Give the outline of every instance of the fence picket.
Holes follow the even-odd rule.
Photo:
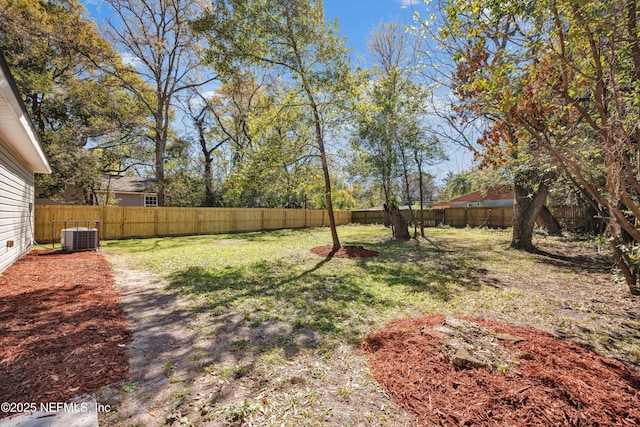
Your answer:
[[[324,218],[323,211],[283,209],[217,208],[179,208],[99,206],[35,205],[35,241],[42,243],[51,243],[60,239],[62,223],[56,223],[52,230],[53,221],[100,221],[100,238],[104,240],[201,234],[214,234],[241,231],[247,232],[288,228],[298,228],[323,226]],[[338,225],[351,223],[351,212],[336,211],[336,221]]]

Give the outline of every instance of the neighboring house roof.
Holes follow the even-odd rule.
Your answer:
[[[0,121],[2,125],[0,129],[0,136],[9,146],[26,164],[34,173],[51,173],[51,169],[43,149],[36,129],[28,114],[11,74],[2,52],[0,52]]]
[[[126,176],[104,175],[101,178],[101,186],[99,191],[108,191],[116,193],[155,193],[155,191],[151,191],[152,187],[155,183],[155,180],[145,178],[136,176]]]
[[[367,211],[376,212],[383,211],[384,209],[384,205],[380,205],[378,206],[361,209],[356,209],[357,211],[362,212]],[[411,206],[407,205],[402,205],[397,208],[400,210],[410,210]]]
[[[447,202],[442,202],[436,203],[432,205],[432,209],[443,209],[450,208],[450,202],[446,201]]]
[[[466,203],[480,202],[492,200],[514,200],[514,193],[512,189],[501,187],[496,187],[490,189],[485,192],[477,191],[467,193],[451,200],[434,204],[432,208],[437,209],[448,208],[453,203],[467,202]]]

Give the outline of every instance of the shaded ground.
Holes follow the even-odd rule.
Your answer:
[[[99,401],[117,410],[100,414],[100,425],[139,425],[150,426],[173,425],[221,426],[250,424],[265,425],[303,425],[312,415],[328,425],[376,425],[381,423],[395,426],[414,425],[416,416],[395,405],[369,374],[364,356],[349,346],[340,346],[327,355],[315,353],[320,336],[310,329],[293,341],[289,324],[273,321],[254,327],[247,327],[243,314],[228,314],[198,317],[189,301],[167,290],[169,282],[126,267],[124,257],[110,255],[116,273],[116,283],[127,318],[134,332],[130,347],[132,375],[129,381],[102,389],[98,394]],[[277,350],[281,345],[287,349],[282,356],[276,352],[267,358],[256,360],[251,357],[252,349],[256,345]]]
[[[559,339],[548,334],[531,328],[517,327],[479,319],[466,319],[498,333],[508,334],[524,339],[518,343],[497,339],[493,340],[495,348],[513,355],[513,366],[503,365],[491,369],[476,367],[467,369],[454,366],[447,355],[450,344],[434,325],[443,325],[444,315],[394,321],[365,338],[364,345],[373,375],[403,406],[417,413],[423,425],[526,426],[559,425],[602,426],[640,425],[640,373],[615,360],[603,357],[586,348],[571,341]]]
[[[0,277],[0,385],[0,402],[64,402],[77,395],[94,392],[102,386],[124,380],[130,374],[126,346],[131,338],[114,287],[111,267],[99,252],[81,252],[70,254],[57,254],[33,252],[4,271]],[[0,412],[0,418],[9,414]]]
[[[305,230],[113,243],[109,253],[119,252],[123,271],[141,268],[163,276],[166,283],[161,290],[181,302],[178,310],[166,309],[164,315],[184,318],[184,337],[192,337],[193,353],[173,356],[168,351],[151,364],[166,366],[163,399],[155,399],[145,380],[112,390],[112,401],[129,405],[132,411],[108,414],[107,423],[207,425],[414,425],[420,421],[410,411],[396,406],[407,402],[397,393],[394,401],[376,384],[360,346],[363,338],[394,318],[439,313],[488,318],[509,324],[532,326],[568,340],[569,344],[583,343],[628,365],[639,366],[639,299],[629,297],[623,284],[615,284],[608,255],[589,242],[561,238],[538,238],[539,253],[531,254],[509,250],[509,232],[486,230],[429,229],[429,240],[391,242],[382,227],[345,227],[340,229],[345,242],[379,251],[378,257],[356,259],[319,257],[308,252],[326,239],[326,231]],[[448,370],[429,372],[429,378],[444,380]],[[433,410],[447,413],[447,402],[443,401]],[[141,423],[140,413],[154,414]],[[541,350],[553,355],[554,347]],[[527,403],[513,401],[514,408]],[[451,417],[445,424],[456,425]]]

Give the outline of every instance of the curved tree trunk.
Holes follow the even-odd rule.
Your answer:
[[[520,184],[516,181],[514,186],[515,192],[515,196],[513,216],[513,232],[511,244],[511,248],[529,251],[534,251],[532,239],[535,221],[546,201],[547,196],[549,192],[549,185],[543,182],[539,184],[537,191],[533,192],[531,186]]]
[[[543,205],[538,216],[536,220],[538,223],[540,225],[546,229],[549,235],[560,236],[562,235],[562,228],[560,224],[547,207]]]
[[[625,280],[631,295],[640,295],[640,287],[638,273],[634,266],[634,260],[631,259],[628,253],[623,250],[625,244],[625,240],[629,240],[617,223],[610,221],[609,228],[611,235],[610,241],[613,252],[613,258],[621,273]]]
[[[385,210],[388,214],[392,229],[394,239],[407,240],[411,238],[408,227],[408,222],[401,213],[398,207],[394,207],[390,208],[385,203]]]

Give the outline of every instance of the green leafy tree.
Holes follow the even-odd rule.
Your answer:
[[[301,208],[320,207],[313,201],[318,193],[324,195],[322,180],[322,169],[314,144],[309,144],[314,138],[314,133],[305,115],[305,111],[295,106],[305,102],[298,99],[298,93],[276,84],[266,88],[265,96],[255,106],[245,127],[249,132],[251,143],[244,145],[241,156],[236,156],[235,167],[225,185],[229,193],[227,199],[235,194],[235,204],[250,206]],[[326,208],[326,203],[322,202],[321,206]]]
[[[455,174],[448,180],[446,184],[450,197],[453,198],[466,194],[472,191],[473,187],[470,177],[466,174]]]
[[[165,164],[166,170],[166,206],[185,207],[192,207],[203,206],[205,194],[203,192],[203,178],[198,168],[198,162],[193,157],[190,152],[192,147],[191,141],[172,134],[167,145]]]
[[[334,251],[340,248],[333,210],[331,183],[326,147],[327,134],[338,122],[336,116],[338,111],[343,111],[351,90],[351,72],[344,42],[338,35],[337,23],[326,25],[322,1],[282,0],[269,1],[263,0],[214,0],[212,9],[209,14],[198,21],[195,26],[207,39],[210,45],[207,54],[210,63],[223,74],[230,75],[237,68],[252,64],[270,68],[289,79],[299,93],[311,127],[322,166],[326,200]]]
[[[441,152],[438,139],[427,138],[422,105],[427,92],[424,88],[411,79],[412,65],[412,54],[405,31],[398,23],[383,24],[372,33],[369,47],[377,68],[374,74],[375,79],[367,83],[368,89],[364,91],[365,98],[359,107],[359,115],[357,123],[357,132],[353,140],[353,151],[359,153],[357,161],[360,165],[360,174],[376,179],[381,186],[384,199],[384,208],[395,238],[406,239],[410,237],[407,220],[400,214],[399,206],[402,200],[411,206],[409,177],[414,167],[418,166],[418,177],[423,178],[423,165],[438,156]]]
[[[54,196],[73,186],[82,188],[88,200],[92,189],[96,187],[101,173],[125,170],[138,163],[144,163],[144,151],[137,136],[140,129],[145,123],[145,116],[140,106],[118,82],[100,70],[99,64],[120,62],[120,57],[101,36],[94,23],[85,19],[86,10],[75,0],[32,1],[0,0],[0,45],[12,70],[18,86],[41,137],[53,170],[52,176],[39,176],[37,185],[45,189],[44,196]]]
[[[640,213],[640,185],[638,181],[638,133],[637,128],[639,105],[640,49],[637,26],[637,2],[578,2],[553,0],[549,1],[494,2],[490,1],[448,2],[444,5],[449,19],[442,35],[457,46],[455,58],[460,66],[468,68],[461,89],[468,95],[467,102],[485,109],[491,104],[500,112],[496,137],[487,139],[487,147],[497,153],[508,153],[517,144],[527,144],[528,150],[517,150],[548,166],[547,171],[563,173],[579,186],[603,218],[607,219],[615,261],[632,294],[639,294],[637,256],[640,233],[636,226]]]

